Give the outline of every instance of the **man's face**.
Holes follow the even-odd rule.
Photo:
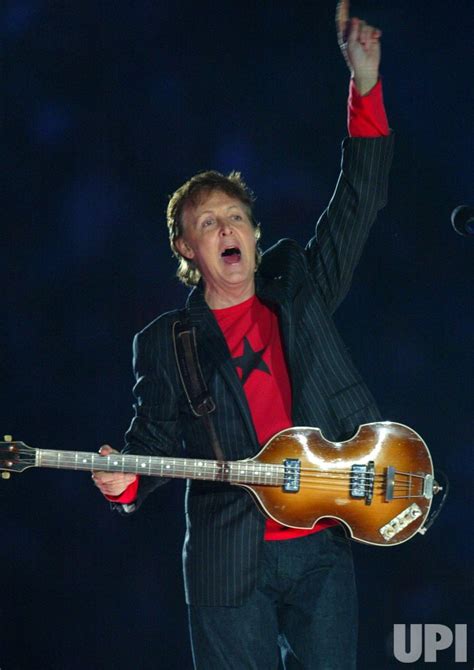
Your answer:
[[[217,190],[204,195],[195,207],[191,203],[185,207],[183,213],[183,235],[176,240],[176,245],[181,254],[194,262],[200,271],[204,281],[206,301],[213,308],[213,296],[250,297],[254,291],[254,281],[256,242],[254,229],[245,206],[240,200],[221,191]]]

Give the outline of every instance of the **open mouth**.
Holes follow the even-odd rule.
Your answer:
[[[225,263],[230,264],[236,263],[240,261],[241,255],[241,250],[237,247],[229,247],[224,250],[221,255]]]

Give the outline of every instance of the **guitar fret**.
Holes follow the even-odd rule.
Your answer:
[[[143,473],[150,476],[159,476],[198,479],[216,481],[229,481],[237,483],[264,485],[277,485],[282,482],[283,474],[283,466],[276,464],[249,462],[229,461],[221,464],[216,461],[197,459],[183,459],[122,454],[118,455],[110,454],[105,457],[93,453],[83,452],[66,452],[43,450],[38,449],[36,453],[36,466],[51,467],[62,469],[87,470],[98,470]]]
[[[149,476],[159,476],[196,479],[214,481],[228,481],[236,483],[263,485],[278,485],[282,483],[283,475],[283,466],[269,463],[230,461],[222,463],[213,460],[159,457],[124,454],[110,454],[105,457],[95,453],[45,450],[38,449],[35,456],[36,466],[41,467],[51,467],[59,469],[90,470],[103,470],[111,472],[131,472],[142,473]]]
[[[222,463],[214,460],[200,459],[174,458],[126,454],[110,454],[103,456],[89,452],[45,450],[37,449],[35,453],[35,466],[40,467],[49,467],[59,469],[70,469],[82,471],[102,470],[112,472],[131,472],[154,476],[185,478],[214,481],[226,481],[235,483],[269,485],[277,485],[282,482],[283,472],[283,466],[269,463],[260,463],[256,461],[227,461]]]

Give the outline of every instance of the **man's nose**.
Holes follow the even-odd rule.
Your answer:
[[[229,221],[225,219],[220,219],[219,222],[220,231],[219,231],[221,235],[226,235],[233,234],[233,230],[231,225]]]

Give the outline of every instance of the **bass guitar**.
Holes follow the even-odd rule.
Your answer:
[[[0,443],[0,469],[4,473],[21,472],[30,467],[93,471],[136,473],[143,476],[219,481],[243,487],[250,492],[263,512],[279,523],[290,527],[310,529],[323,517],[330,517],[344,524],[350,536],[355,540],[372,545],[391,546],[407,541],[417,533],[423,533],[433,497],[441,489],[434,478],[433,464],[427,445],[415,431],[403,424],[392,422],[376,422],[361,425],[352,439],[341,442],[329,442],[317,427],[293,427],[280,431],[252,458],[235,461],[224,461],[125,454],[112,454],[105,456],[90,452],[62,451],[34,448],[10,438]]]

